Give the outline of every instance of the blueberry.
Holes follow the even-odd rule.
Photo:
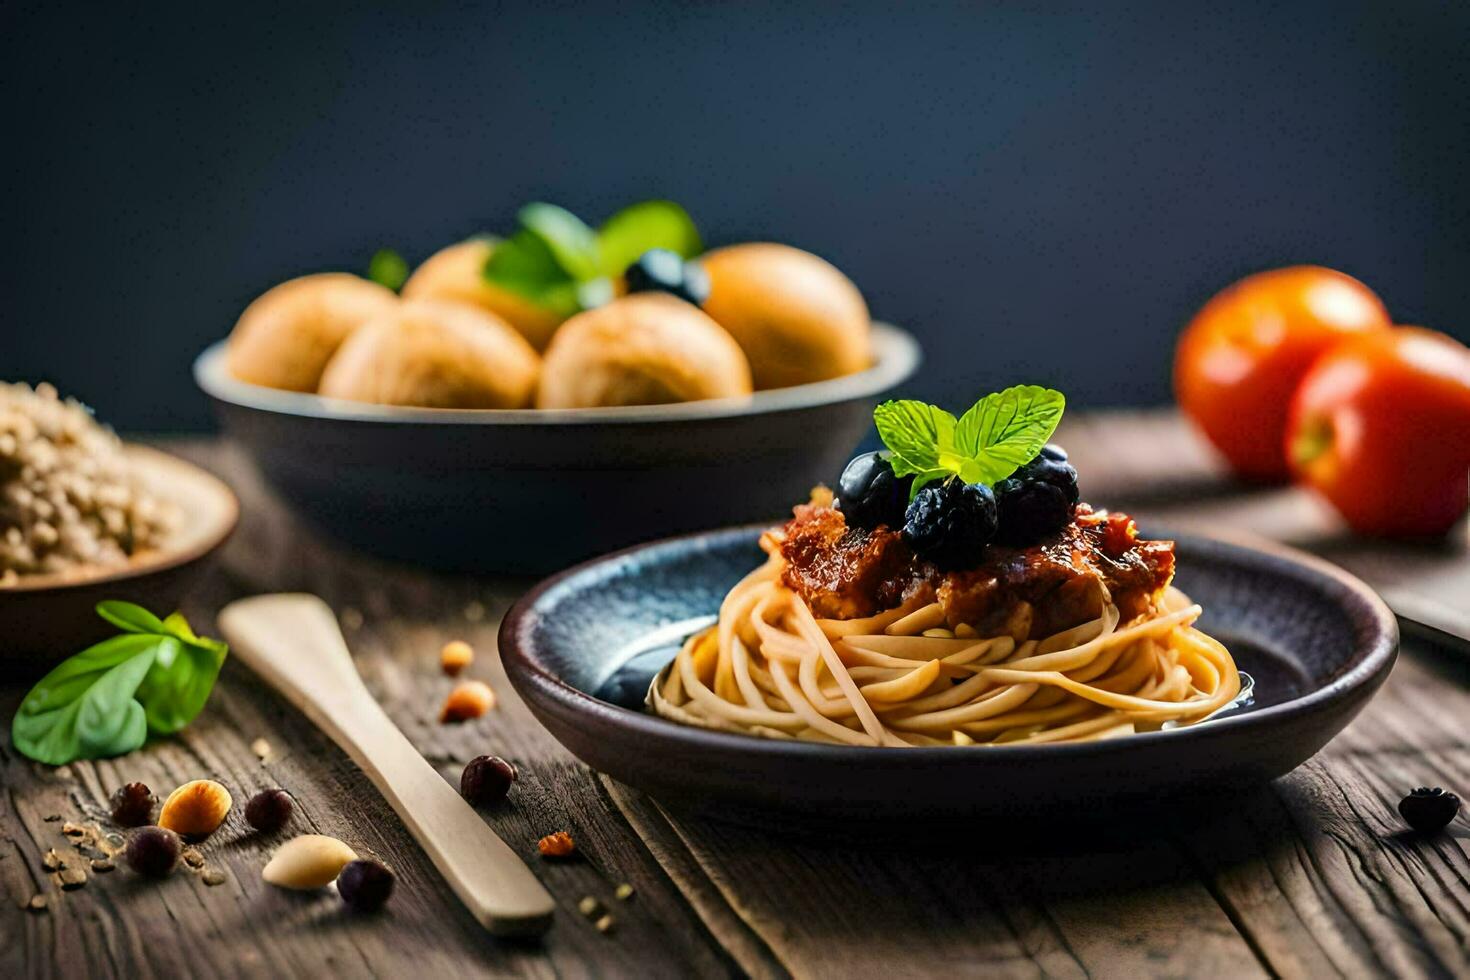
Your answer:
[[[1420,833],[1428,834],[1440,831],[1454,818],[1460,807],[1460,799],[1454,794],[1439,788],[1418,787],[1398,803],[1399,812],[1412,829]]]
[[[838,498],[841,509],[850,525],[871,529],[884,525],[896,529],[903,527],[913,476],[909,475],[901,478],[895,475],[887,454],[875,452],[854,457],[846,466],[838,482]]]
[[[702,266],[695,262],[687,262],[676,253],[665,249],[652,249],[642,254],[625,272],[628,294],[657,291],[666,292],[695,305],[700,305],[708,298],[710,286],[708,276]]]
[[[1058,531],[1071,521],[1079,498],[1076,470],[1066,460],[1066,453],[1059,446],[1047,445],[1040,454],[1009,477],[996,484],[995,491],[999,514],[998,542],[1014,546],[1025,546],[1033,544]]]
[[[985,546],[994,537],[997,527],[997,505],[991,489],[983,484],[966,484],[956,478],[940,483],[931,483],[922,489],[908,506],[902,532],[904,540],[917,554],[945,570],[969,567],[977,563]]]

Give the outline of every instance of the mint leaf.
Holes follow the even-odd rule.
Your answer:
[[[196,636],[185,619],[177,612],[162,621],[143,608],[125,602],[107,601],[96,607],[100,616],[125,632],[66,659],[38,682],[22,702],[12,722],[12,742],[20,752],[38,761],[57,766],[78,759],[120,755],[140,747],[149,733],[172,734],[190,723],[204,707],[228,651],[225,643]]]
[[[967,482],[981,482],[992,485],[1004,479],[1035,457],[1053,434],[1065,410],[1065,397],[1058,391],[1034,385],[1023,385],[985,396],[973,405],[959,420],[954,429],[954,449],[964,460],[960,474]]]
[[[561,269],[571,278],[577,281],[596,278],[600,272],[598,237],[580,218],[563,208],[545,203],[531,203],[522,208],[518,214],[518,220],[523,228],[541,239],[550,251]]]
[[[666,249],[688,259],[704,251],[701,238],[689,214],[678,204],[665,200],[651,200],[631,205],[619,211],[606,220],[597,232],[601,270],[604,275],[614,277],[622,275],[630,265],[646,252],[653,249]]]
[[[483,278],[488,282],[549,309],[569,315],[578,309],[575,279],[563,269],[551,247],[538,234],[523,228],[510,238],[496,244],[482,271]]]
[[[959,473],[958,461],[953,458],[953,437],[956,421],[951,414],[935,406],[913,400],[883,402],[874,411],[874,418],[880,437],[892,454],[891,463],[897,476],[914,475],[911,498],[926,484]]]
[[[369,263],[367,278],[393,291],[398,291],[409,278],[409,266],[405,259],[395,250],[384,248],[374,253]]]

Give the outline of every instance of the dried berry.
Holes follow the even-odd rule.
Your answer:
[[[181,839],[172,831],[158,827],[144,827],[131,834],[125,852],[125,858],[130,868],[137,873],[152,877],[164,877],[171,873],[178,863],[182,847]]]
[[[140,782],[132,782],[119,787],[111,797],[111,816],[113,821],[120,826],[129,828],[141,826],[151,823],[156,799],[147,786]]]
[[[379,862],[368,859],[359,859],[348,863],[342,870],[337,880],[338,891],[344,902],[356,911],[362,912],[373,911],[383,906],[392,894],[395,882],[394,874]]]
[[[245,811],[246,821],[255,829],[264,832],[274,832],[284,827],[292,815],[294,807],[291,797],[282,789],[268,789],[255,794],[247,803]]]
[[[158,819],[159,826],[196,839],[205,837],[214,832],[224,821],[232,805],[232,796],[224,786],[214,780],[194,780],[179,787],[170,794],[164,803]]]
[[[1454,818],[1460,807],[1460,801],[1457,796],[1438,787],[1418,787],[1398,803],[1399,812],[1412,829],[1420,833],[1427,834],[1441,831]]]
[[[441,710],[440,722],[460,722],[480,717],[495,706],[496,700],[493,690],[485,683],[474,680],[459,682],[449,694]]]
[[[558,831],[539,839],[538,844],[538,851],[545,858],[563,858],[570,857],[576,849],[574,840],[568,832]]]
[[[472,760],[463,770],[460,787],[461,795],[474,805],[485,806],[499,802],[505,798],[511,785],[517,778],[517,770],[512,764],[501,758],[492,756],[479,756]]]

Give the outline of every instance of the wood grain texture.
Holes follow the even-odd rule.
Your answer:
[[[1403,834],[1393,806],[1404,790],[1423,783],[1470,788],[1470,662],[1413,639],[1383,692],[1345,733],[1308,765],[1203,824],[1167,817],[1045,849],[975,836],[937,838],[922,827],[897,827],[891,844],[786,838],[682,817],[578,764],[537,726],[507,683],[495,653],[494,626],[525,582],[434,574],[386,564],[332,547],[289,517],[235,453],[213,442],[172,446],[226,477],[245,501],[245,524],[185,610],[200,630],[211,631],[213,612],[243,594],[298,590],[321,594],[337,612],[365,684],[408,738],[452,782],[467,759],[487,751],[513,760],[522,772],[509,804],[482,815],[526,859],[559,904],[554,927],[542,943],[507,942],[488,936],[462,908],[366,777],[301,715],[236,662],[228,663],[207,712],[183,734],[121,759],[49,769],[20,758],[0,734],[0,976],[441,976],[919,977],[926,976],[1470,976],[1470,826],[1463,815],[1449,834],[1426,840]],[[224,828],[199,849],[227,879],[213,888],[187,869],[160,883],[141,881],[122,868],[65,893],[41,865],[46,850],[76,854],[62,833],[63,819],[105,825],[105,797],[122,782],[139,778],[161,791],[202,775],[222,780],[238,801]],[[299,801],[290,831],[330,833],[395,867],[400,888],[384,914],[348,915],[334,894],[288,894],[264,884],[258,874],[279,838],[256,835],[242,821],[243,800],[259,789],[279,784]],[[451,683],[437,669],[437,651],[454,637],[468,640],[479,654],[469,673],[496,688],[500,706],[477,722],[444,727],[436,712]],[[535,839],[557,828],[572,832],[584,857],[554,865],[535,857]],[[614,933],[602,935],[575,907],[586,894],[602,899],[618,920]],[[9,719],[24,690],[0,684],[0,718]],[[1108,443],[1084,472],[1109,487]],[[274,753],[263,763],[249,748],[256,737],[269,739]],[[18,909],[39,891],[51,902],[43,914]],[[1177,422],[1144,417],[1139,432],[1164,431]],[[628,903],[612,896],[625,880],[637,891]],[[1215,485],[1201,482],[1186,492],[1209,499]]]

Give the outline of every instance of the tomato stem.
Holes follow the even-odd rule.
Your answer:
[[[1315,416],[1309,419],[1292,438],[1288,450],[1292,462],[1296,467],[1303,468],[1311,464],[1332,447],[1335,435],[1331,419],[1326,416]]]

